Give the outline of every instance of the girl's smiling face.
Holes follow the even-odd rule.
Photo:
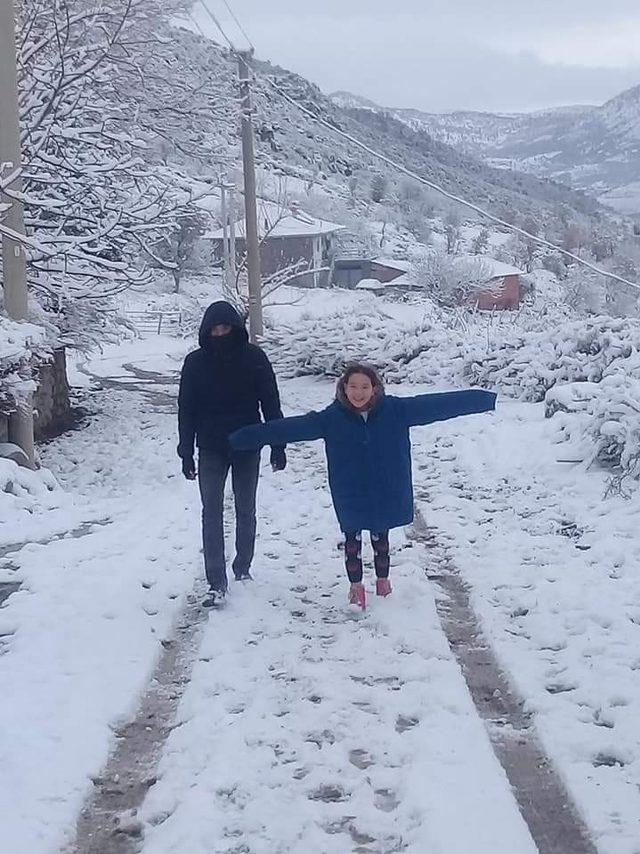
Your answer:
[[[352,373],[344,387],[346,396],[350,404],[357,409],[362,410],[366,409],[371,402],[374,396],[374,387],[370,379],[366,374],[358,373]]]

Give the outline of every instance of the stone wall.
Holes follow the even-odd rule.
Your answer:
[[[39,365],[36,369],[35,376],[37,388],[33,396],[34,418],[34,437],[38,442],[58,435],[73,426],[74,420],[70,402],[70,393],[66,370],[66,359],[64,347],[53,352],[50,360]],[[9,416],[0,411],[0,443],[9,442]]]
[[[69,428],[73,422],[70,402],[69,387],[66,371],[66,359],[64,347],[54,351],[52,361],[39,365],[37,381],[37,390],[34,395],[34,432],[36,440],[42,440],[58,434]]]

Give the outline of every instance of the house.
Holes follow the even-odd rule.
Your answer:
[[[377,258],[366,263],[364,268],[365,276],[356,286],[359,290],[367,290],[378,295],[386,294],[384,293],[399,295],[412,291],[419,291],[423,289],[412,275],[412,263],[405,259]]]
[[[476,271],[480,278],[479,284],[473,291],[472,302],[481,310],[514,310],[519,308],[522,294],[522,271],[515,267],[495,259],[480,255],[462,255],[453,257],[454,263],[460,267],[461,275],[472,270]],[[394,289],[408,290],[416,286],[411,279],[411,262],[397,259],[377,258],[370,262],[365,269],[364,279],[374,279],[382,283],[387,283]],[[466,292],[463,287],[460,292]]]
[[[387,283],[394,282],[401,277],[405,276],[411,272],[412,266],[410,261],[399,259],[377,258],[369,262],[368,271],[368,277],[377,280],[382,283]]]
[[[353,251],[348,248],[336,253],[333,266],[334,272],[333,282],[337,287],[353,288],[358,287],[362,281],[376,281],[383,284],[390,283],[402,276],[407,277],[411,269],[411,263],[405,260],[395,260],[366,257],[363,252]],[[376,291],[385,290],[376,287]]]
[[[301,210],[294,202],[285,208],[271,202],[259,201],[258,210],[258,230],[260,242],[261,273],[265,280],[279,271],[300,263],[303,269],[329,268],[331,264],[334,236],[343,229],[341,225],[314,217]],[[324,286],[330,282],[329,269],[318,273],[304,273],[295,277],[295,284],[299,286]],[[223,229],[204,234],[204,240],[211,242],[215,260],[219,263],[223,260]],[[246,250],[246,240],[245,221],[235,223],[236,251],[239,263]]]
[[[522,277],[525,273],[514,266],[483,255],[464,255],[455,257],[460,264],[474,264],[479,266],[481,273],[482,281],[476,289],[473,298],[474,304],[481,310],[517,310],[520,306],[522,295]]]

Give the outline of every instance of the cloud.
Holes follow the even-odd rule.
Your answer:
[[[328,92],[344,88],[388,106],[410,106],[433,111],[456,109],[516,110],[570,103],[599,103],[640,81],[640,19],[637,0],[536,0],[535,4],[529,0],[456,0],[404,0],[396,5],[384,0],[324,0],[320,6],[291,0],[231,0],[256,45],[258,55],[306,76]],[[219,0],[206,0],[240,41],[241,37]]]

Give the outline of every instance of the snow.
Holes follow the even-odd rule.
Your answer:
[[[31,323],[14,321],[0,314],[0,404],[7,399],[12,407],[14,402],[22,400],[35,389],[31,377],[31,363],[34,356],[47,356],[47,334],[45,329]]]
[[[272,202],[261,200],[258,204],[258,229],[260,237],[287,237],[328,235],[343,230],[344,226],[328,221],[316,218],[297,208],[292,210],[278,205]],[[223,230],[219,229],[205,234],[205,239],[214,240],[223,240]],[[241,220],[236,223],[236,236],[244,238],[245,234],[245,221]]]
[[[373,264],[387,267],[406,273],[411,272],[413,266],[411,261],[402,259],[384,258],[377,258],[372,261]]]
[[[18,322],[0,315],[0,367],[17,362],[33,349],[44,344],[45,340],[45,329],[27,322]]]
[[[601,195],[598,200],[603,204],[610,207],[620,214],[636,214],[640,213],[640,182],[634,181],[622,186],[616,187]]]
[[[376,292],[387,290],[388,286],[388,283],[383,283],[376,279],[368,278],[364,278],[356,286],[356,290],[360,290]]]
[[[240,842],[256,854],[297,851],[344,852],[375,838],[381,850],[451,854],[493,854],[496,850],[522,854],[536,851],[479,720],[436,615],[434,593],[424,576],[425,550],[399,532],[394,538],[394,595],[388,600],[372,599],[365,615],[348,610],[342,556],[336,549],[336,524],[327,489],[323,450],[317,445],[291,447],[288,473],[276,476],[266,470],[262,482],[259,542],[254,585],[233,587],[226,610],[210,615],[193,675],[161,762],[159,780],[149,794],[142,813],[147,825],[143,854],[227,852]],[[284,396],[288,411],[331,398],[331,385],[288,382]]]
[[[461,421],[441,425],[436,442],[418,440],[415,456],[420,472],[419,500],[427,517],[445,536],[451,558],[472,585],[474,605],[503,664],[533,713],[536,727],[593,831],[600,854],[635,854],[640,833],[640,755],[638,751],[637,722],[640,711],[638,672],[640,580],[636,571],[639,552],[637,529],[640,495],[635,491],[630,502],[616,496],[604,500],[605,474],[576,465],[557,464],[553,421],[545,420],[543,406],[502,401],[492,421]]]
[[[463,254],[455,257],[455,263],[480,265],[483,276],[488,281],[499,278],[517,275],[524,275],[524,271],[512,265],[507,264],[485,255],[465,255]]]
[[[54,488],[48,476],[20,472],[22,490],[0,499],[3,515],[8,507],[10,526],[2,525],[2,541],[16,544],[0,563],[0,579],[22,584],[0,611],[0,682],[7,687],[0,708],[0,763],[4,770],[0,793],[0,812],[3,816],[3,852],[43,854],[58,851],[72,829],[93,775],[98,775],[111,746],[112,727],[132,713],[158,654],[159,645],[199,570],[198,499],[177,474],[173,412],[158,412],[132,395],[115,391],[100,397],[100,412],[84,430],[67,435],[43,449],[44,460],[69,492]]]
[[[360,291],[280,289],[266,314],[286,412],[295,414],[326,405],[334,393],[332,377],[345,357],[367,358],[381,365],[401,395],[448,387],[468,379],[506,391],[494,417],[468,418],[414,431],[415,488],[419,507],[467,583],[487,637],[532,716],[533,725],[595,836],[600,854],[638,854],[640,767],[637,737],[640,597],[636,452],[640,449],[637,321],[596,318],[553,327],[542,317],[535,331],[465,319],[448,325],[427,300],[406,305]],[[375,837],[384,849],[447,854],[534,854],[535,849],[442,630],[434,604],[441,591],[423,573],[433,559],[410,530],[393,533],[392,597],[383,601],[372,595],[365,615],[350,610],[320,446],[292,446],[288,471],[277,475],[265,464],[260,490],[259,538],[253,586],[233,587],[226,610],[211,615],[201,640],[193,674],[162,756],[159,776],[140,812],[145,831],[144,854],[232,852],[347,851]],[[175,392],[180,363],[194,340],[158,337],[105,346],[100,354],[71,360],[74,384],[84,386],[89,424],[41,449],[46,468],[33,474],[5,461],[0,465],[0,581],[21,584],[0,610],[0,681],[11,688],[0,705],[0,808],[7,854],[54,854],[71,838],[76,817],[113,744],[113,730],[132,715],[174,622],[201,571],[198,488],[181,478],[175,453]],[[606,456],[614,452],[630,482],[613,491]],[[194,302],[210,296],[196,288]]]

